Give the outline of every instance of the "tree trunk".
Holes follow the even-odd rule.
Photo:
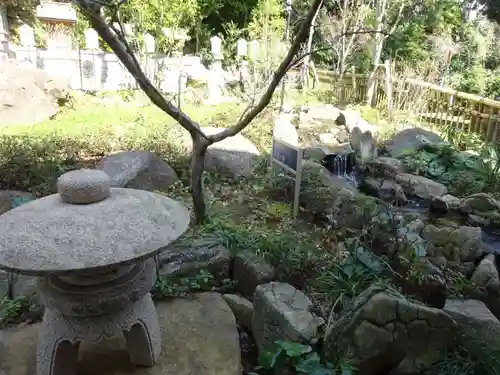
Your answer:
[[[321,9],[321,4],[311,22],[307,44],[306,53],[307,54],[304,59],[303,64],[303,70],[302,74],[303,74],[302,81],[303,91],[307,90],[309,87],[309,71],[310,55],[312,47],[314,33],[315,29],[316,21]]]
[[[192,137],[193,143],[193,148],[191,164],[191,191],[195,216],[196,224],[201,224],[207,221],[206,204],[204,196],[203,175],[206,153],[209,143],[199,135],[196,136]]]

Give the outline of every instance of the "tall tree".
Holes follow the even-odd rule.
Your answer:
[[[372,61],[372,72],[371,72],[367,82],[366,97],[366,102],[369,106],[372,103],[375,92],[376,74],[381,58],[385,40],[394,32],[400,20],[405,4],[405,0],[401,0],[398,8],[396,17],[392,20],[390,16],[391,5],[393,5],[392,0],[375,0],[375,27],[376,33],[373,34]]]
[[[98,34],[110,47],[129,72],[136,80],[139,86],[154,104],[169,116],[173,118],[188,131],[192,139],[193,147],[191,166],[191,190],[197,223],[205,221],[207,217],[202,176],[204,168],[207,149],[210,145],[237,134],[250,124],[266,107],[270,102],[274,92],[290,67],[296,63],[295,56],[308,36],[310,24],[321,5],[323,0],[313,0],[309,10],[285,57],[276,71],[267,89],[257,102],[252,102],[236,124],[214,135],[208,135],[203,132],[199,124],[183,111],[168,100],[156,86],[151,82],[143,71],[135,55],[126,38],[121,21],[120,8],[124,1],[102,0],[73,0],[80,8]],[[104,6],[112,16],[107,19],[103,16],[101,10]]]

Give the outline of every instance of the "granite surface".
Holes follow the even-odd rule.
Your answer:
[[[107,266],[123,265],[153,256],[160,250],[169,251],[164,247],[184,233],[189,224],[190,216],[189,210],[180,203],[159,194],[134,189],[112,188],[110,197],[92,204],[72,204],[64,202],[58,193],[27,203],[0,216],[0,268],[29,275],[41,275],[99,268]]]
[[[88,204],[97,202],[107,198],[110,196],[110,177],[104,172],[99,170],[85,169],[81,169],[79,170],[71,171],[60,176],[57,182],[57,190],[59,194],[65,202],[75,204]]]

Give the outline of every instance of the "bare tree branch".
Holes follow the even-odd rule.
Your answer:
[[[163,95],[151,82],[142,70],[122,31],[117,30],[113,25],[108,25],[93,4],[93,0],[73,0],[87,15],[92,26],[113,51],[130,73],[136,80],[141,88],[154,104],[177,121],[194,137],[199,135],[206,139],[206,135],[201,130],[199,124],[192,119],[186,114],[167,100]]]
[[[228,137],[235,135],[249,125],[251,121],[257,117],[262,110],[269,104],[273,96],[275,90],[287,72],[295,56],[300,49],[301,45],[307,38],[309,31],[309,27],[317,11],[324,0],[314,0],[314,1],[305,18],[286,56],[275,73],[271,82],[267,89],[255,107],[250,111],[235,125],[219,133],[207,137],[211,143],[220,141]]]
[[[334,49],[334,48],[335,47],[331,46],[329,47],[319,48],[303,54],[296,58],[291,64],[290,69],[301,63],[303,59],[307,56],[315,54],[320,52],[327,51]],[[335,36],[333,40],[339,39],[345,36],[347,36],[355,34],[373,34],[378,33],[389,36],[391,34],[385,31],[380,31],[371,29],[369,30],[364,30],[348,32]]]

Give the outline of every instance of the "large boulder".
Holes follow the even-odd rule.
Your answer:
[[[267,283],[273,281],[275,278],[275,270],[262,256],[250,251],[241,251],[234,257],[233,270],[233,278],[237,283],[239,289],[243,295],[251,299],[253,297],[255,290],[258,285]]]
[[[35,69],[32,65],[11,60],[0,65],[0,125],[19,124],[35,124],[46,120],[54,116],[59,111],[59,101],[67,99],[69,91],[69,80],[65,77],[55,77],[43,70]]]
[[[112,187],[121,187],[152,191],[160,191],[164,190],[174,183],[179,180],[176,172],[169,164],[157,157],[154,153],[146,151],[123,151],[106,156],[99,162],[98,169],[102,170],[110,176]]]
[[[357,298],[351,307],[342,312],[339,319],[331,324],[326,332],[323,348],[326,358],[331,359],[340,357],[353,361],[362,375],[372,375],[390,373],[392,369],[398,374],[409,374],[418,373],[439,359],[440,354],[454,343],[457,326],[454,320],[442,310],[428,307],[409,300],[398,292],[375,287],[371,287]]]
[[[254,144],[242,135],[238,134],[215,143],[208,147],[205,162],[206,170],[216,172],[234,178],[251,176],[253,172],[253,168],[260,153]],[[201,129],[207,135],[214,135],[226,129],[223,128],[217,128],[205,127]]]
[[[230,277],[230,270],[232,258],[232,253],[215,238],[193,238],[192,235],[184,235],[178,240],[168,246],[169,251],[159,253],[156,258],[159,274],[166,277],[185,277],[194,276],[203,270],[209,272],[221,281]]]
[[[483,302],[476,300],[448,299],[443,310],[452,317],[457,323],[462,335],[466,338],[476,342],[481,341],[498,345],[500,334],[500,322],[492,313]]]
[[[339,118],[340,114],[340,110],[331,104],[317,103],[315,104],[310,104],[307,109],[307,113],[302,117],[307,118],[314,120],[324,120],[334,122]]]
[[[239,338],[235,319],[231,310],[220,294],[212,293],[202,293],[189,298],[180,298],[157,303],[156,308],[162,335],[162,352],[157,364],[149,369],[133,366],[130,362],[128,353],[124,348],[124,337],[109,338],[97,344],[89,343],[80,346],[81,353],[78,368],[78,375],[193,375],[241,375],[241,359]],[[36,373],[36,347],[39,324],[21,326],[0,332],[0,375],[23,375]]]
[[[371,160],[377,157],[377,147],[375,139],[373,137],[371,132],[367,130],[367,131],[362,132],[360,128],[357,126],[353,128],[350,134],[350,142],[357,155],[358,155],[361,161],[366,161]]]
[[[259,285],[256,290],[254,297],[254,310],[252,326],[252,331],[259,351],[266,351],[276,340],[281,340],[294,342],[311,343],[317,341],[319,334],[319,328],[324,323],[323,319],[316,316],[311,312],[313,305],[309,299],[304,293],[285,283],[271,282],[271,283]]]
[[[400,131],[392,138],[385,142],[385,146],[391,157],[399,158],[404,155],[410,154],[427,145],[440,145],[445,143],[443,139],[438,135],[430,131],[419,128],[411,128]]]
[[[430,200],[436,197],[446,195],[447,191],[446,186],[442,184],[422,176],[409,174],[410,173],[400,173],[396,175],[395,179],[400,185],[404,187],[407,194],[411,196],[416,196],[422,199]]]

